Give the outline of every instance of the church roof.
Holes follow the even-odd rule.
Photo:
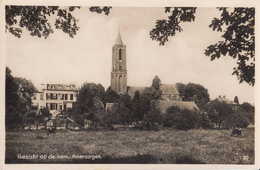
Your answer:
[[[179,94],[179,93],[175,85],[173,84],[162,84],[160,85],[160,89],[161,89],[163,94]],[[127,89],[127,94],[133,98],[135,94],[136,91],[139,91],[140,93],[140,94],[144,92],[142,91],[144,91],[146,87],[130,86],[128,86]]]
[[[173,84],[162,84],[161,83],[160,88],[162,91],[162,93],[171,94],[179,94],[179,93],[175,85]]]
[[[116,40],[115,44],[118,45],[123,45],[122,39],[120,33],[120,31],[118,31],[117,39]]]
[[[161,112],[161,113],[165,113],[168,108],[172,106],[176,106],[180,108],[182,110],[186,109],[191,110],[199,110],[199,109],[195,103],[190,101],[164,101],[160,100],[162,101],[158,101],[158,103],[157,103],[159,108]]]
[[[131,86],[128,86],[127,89],[127,94],[133,98],[135,94],[136,91],[139,91],[140,94],[143,92],[146,87]]]

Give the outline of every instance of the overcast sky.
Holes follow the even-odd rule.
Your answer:
[[[174,37],[170,37],[165,46],[159,46],[158,42],[154,41],[150,38],[149,33],[155,25],[157,19],[167,18],[163,8],[113,8],[109,16],[102,14],[91,13],[88,7],[84,7],[72,13],[79,19],[78,24],[80,28],[76,35],[73,39],[61,31],[57,30],[46,39],[42,38],[32,37],[27,32],[23,32],[21,40],[8,33],[6,35],[6,64],[12,71],[13,76],[29,78],[40,91],[42,83],[76,83],[80,85],[84,82],[88,82],[101,83],[106,89],[110,84],[110,78],[112,59],[112,47],[115,43],[119,27],[124,46],[126,45],[127,62],[128,86],[150,86],[154,77],[158,75],[162,82],[166,84],[174,84],[179,82],[186,84],[190,82],[200,84],[207,88],[211,99],[214,99],[220,95],[225,95],[227,99],[234,100],[234,96],[238,96],[240,103],[245,102],[254,103],[254,88],[245,83],[239,84],[236,76],[232,75],[233,69],[237,61],[228,56],[212,61],[204,55],[204,51],[208,45],[215,43],[221,39],[221,33],[214,32],[208,26],[214,17],[219,16],[219,12],[214,8],[198,8],[195,15],[196,17],[195,22],[181,24],[184,32],[178,33]]]

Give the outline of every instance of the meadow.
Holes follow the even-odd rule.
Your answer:
[[[112,131],[107,130],[95,131],[79,131],[57,130],[56,134],[47,136],[46,130],[34,130],[12,131],[6,132],[6,154],[5,161],[7,164],[12,163],[114,163],[157,164],[254,164],[255,160],[254,143],[254,128],[248,128],[243,131],[243,136],[230,136],[231,130],[211,130],[195,129],[186,131],[182,131],[169,129],[162,129],[159,131],[143,131],[132,129],[127,131],[120,129]]]

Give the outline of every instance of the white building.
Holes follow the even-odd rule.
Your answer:
[[[32,111],[36,111],[38,113],[40,109],[44,107],[49,108],[49,109],[51,113],[55,111],[67,110],[72,109],[73,106],[76,101],[76,95],[78,92],[76,85],[72,84],[47,84],[45,88],[41,90],[43,91],[34,93],[34,94],[32,98]]]

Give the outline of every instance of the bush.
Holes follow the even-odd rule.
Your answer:
[[[173,106],[169,108],[168,107],[164,120],[164,126],[169,127],[171,127],[175,129],[186,130],[190,129],[197,128],[202,125],[202,116],[196,111],[189,110],[187,109],[181,110],[177,107]]]
[[[250,121],[245,112],[242,112],[238,110],[236,111],[235,111],[227,117],[223,123],[223,126],[226,128],[236,128],[234,127],[241,128],[245,128],[249,125]]]

